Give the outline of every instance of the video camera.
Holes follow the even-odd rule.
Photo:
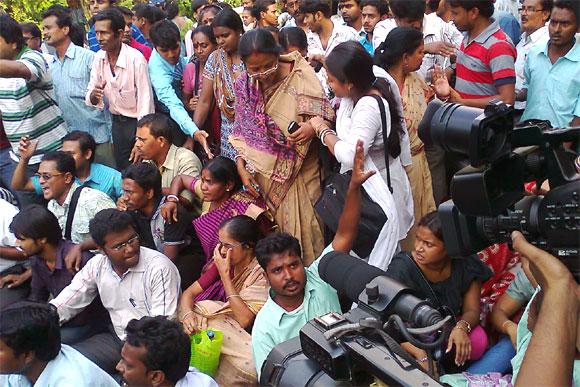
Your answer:
[[[451,200],[441,204],[438,209],[442,224],[446,248],[451,256],[466,256],[497,242],[511,242],[510,233],[515,230],[521,231],[530,242],[542,249],[550,252],[564,262],[577,280],[580,276],[579,254],[580,236],[580,176],[575,169],[573,160],[576,155],[564,148],[563,143],[580,139],[580,127],[557,129],[551,128],[549,121],[530,120],[514,128],[513,123],[513,107],[494,100],[484,110],[435,100],[430,103],[419,127],[419,136],[425,144],[437,144],[447,151],[467,155],[470,165],[453,175],[451,186]],[[551,189],[543,196],[524,196],[524,182],[536,180],[538,188],[547,178]]]
[[[332,252],[321,258],[318,269],[321,278],[350,300],[358,302],[357,307],[344,314],[330,313],[310,321],[301,329],[299,337],[280,344],[271,351],[262,368],[260,384],[268,386],[334,386],[369,385],[376,379],[388,385],[429,386],[441,385],[422,369],[413,357],[408,354],[387,332],[398,330],[407,341],[434,354],[429,363],[432,373],[433,359],[438,360],[443,354],[443,344],[450,330],[450,316],[444,317],[426,301],[416,297],[413,291],[387,276],[385,272],[345,253]],[[429,335],[429,340],[418,339],[424,335]]]

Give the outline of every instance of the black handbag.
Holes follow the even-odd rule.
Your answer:
[[[322,193],[315,205],[315,210],[322,219],[324,223],[332,232],[336,233],[340,217],[344,206],[346,195],[350,182],[352,170],[342,174],[334,172],[324,181]],[[357,255],[364,258],[369,256],[384,225],[388,219],[381,207],[371,199],[367,192],[361,186],[362,194],[362,198],[360,218],[358,228],[358,234],[352,249]],[[381,97],[374,95],[369,95],[377,100],[381,115],[383,139],[385,151],[385,163],[387,170],[387,184],[391,194],[393,191],[391,186],[388,155],[386,120],[385,108]]]

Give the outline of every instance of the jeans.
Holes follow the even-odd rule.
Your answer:
[[[118,170],[122,171],[131,164],[129,158],[135,142],[137,119],[120,115],[112,115],[112,128],[113,150],[116,165]]]
[[[503,374],[507,373],[511,368],[511,360],[515,355],[516,352],[508,336],[503,336],[493,347],[489,348],[481,358],[473,363],[468,367],[467,372],[474,374],[485,374],[491,372],[499,372]]]

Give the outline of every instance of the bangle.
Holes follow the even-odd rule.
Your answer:
[[[178,203],[179,201],[179,199],[177,195],[176,195],[171,194],[166,196],[166,202],[171,202]]]
[[[187,316],[189,316],[189,315],[194,313],[193,310],[191,310],[187,312],[182,316],[181,321],[182,322],[184,321]]]
[[[234,294],[230,295],[226,297],[226,301],[228,301],[230,298],[237,297],[241,299],[242,297],[238,294]]]
[[[454,328],[455,329],[461,329],[465,331],[468,335],[471,331],[471,327],[469,323],[465,320],[459,320]],[[459,324],[462,323],[466,324],[463,327]]]
[[[426,357],[416,360],[421,363],[423,363],[427,361],[428,361],[428,357]]]

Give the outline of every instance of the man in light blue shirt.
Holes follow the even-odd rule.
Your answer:
[[[363,172],[364,159],[362,141],[358,141],[351,179],[337,231],[333,241],[309,267],[305,268],[301,259],[301,248],[297,239],[286,233],[275,233],[258,242],[255,253],[259,263],[263,269],[271,287],[268,299],[256,317],[252,332],[252,345],[254,360],[259,377],[263,363],[270,352],[275,346],[285,341],[298,336],[300,330],[309,320],[330,312],[341,312],[339,301],[335,289],[321,279],[318,270],[320,258],[332,251],[350,252],[353,243],[357,236],[361,202],[361,185],[375,172]]]
[[[151,28],[150,36],[155,48],[152,54],[148,65],[151,81],[158,103],[157,110],[170,115],[171,119],[179,126],[182,132],[174,133],[174,143],[180,147],[185,140],[183,133],[189,138],[193,137],[202,144],[203,148],[208,151],[206,139],[207,133],[198,128],[185,108],[182,99],[182,85],[183,70],[188,60],[181,55],[181,40],[178,27],[172,21],[164,20],[157,23]],[[191,143],[189,139],[186,147],[191,148]],[[181,141],[177,140],[181,137]]]
[[[522,93],[527,94],[527,104],[521,120],[536,119],[549,120],[553,127],[563,127],[580,125],[580,46],[575,37],[579,27],[578,8],[573,6],[568,7],[568,3],[562,3],[554,4],[548,28],[550,39],[546,44],[534,46],[529,52],[524,67],[525,80]]]
[[[4,387],[59,386],[81,386],[118,387],[118,383],[110,376],[76,350],[66,345],[62,345],[60,340],[59,319],[56,309],[50,305],[22,301],[11,305],[2,310],[0,322],[0,385]]]
[[[92,135],[98,145],[96,153],[97,161],[108,164],[113,161],[111,143],[111,116],[108,110],[94,109],[86,105],[84,99],[89,81],[94,55],[91,51],[73,44],[70,37],[72,26],[70,11],[61,5],[50,6],[42,15],[43,19],[43,29],[46,43],[50,46],[55,48],[56,54],[48,64],[53,78],[56,98],[69,131],[78,130],[85,131]]]

